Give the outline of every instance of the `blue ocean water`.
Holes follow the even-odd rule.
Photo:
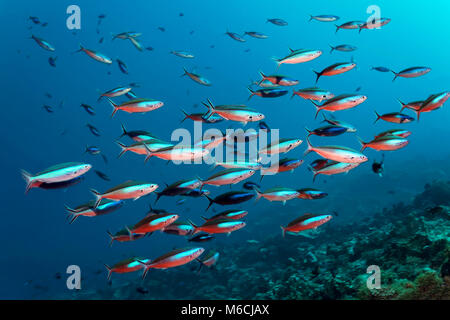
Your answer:
[[[306,165],[318,157],[308,154],[303,165],[294,172],[263,178],[263,189],[280,185],[288,187],[317,187],[329,193],[330,197],[313,203],[295,199],[285,206],[263,200],[244,203],[241,207],[249,210],[246,228],[229,236],[218,236],[218,242],[245,246],[245,240],[263,238],[266,234],[280,233],[277,214],[284,210],[327,212],[338,211],[341,215],[331,223],[354,221],[391,203],[407,200],[432,179],[448,177],[449,106],[422,115],[420,122],[396,125],[380,121],[374,124],[375,110],[380,113],[399,111],[397,98],[406,101],[425,99],[428,95],[448,90],[450,65],[446,40],[448,2],[398,1],[322,1],[318,3],[286,1],[172,1],[168,3],[141,0],[128,3],[121,1],[76,1],[81,10],[81,30],[68,30],[66,8],[73,3],[65,1],[0,2],[2,29],[1,85],[4,101],[1,109],[2,165],[2,210],[0,299],[22,299],[57,296],[67,291],[65,283],[54,278],[56,272],[62,273],[64,280],[66,267],[75,263],[87,274],[132,255],[156,257],[176,247],[186,246],[185,239],[157,233],[150,238],[130,243],[116,243],[110,248],[106,230],[116,231],[141,219],[154,199],[154,195],[135,201],[128,201],[119,211],[101,217],[89,218],[82,217],[70,226],[66,221],[64,205],[76,206],[94,198],[88,189],[105,190],[128,179],[151,181],[160,185],[195,176],[206,177],[212,173],[207,165],[175,165],[155,158],[144,164],[143,157],[128,153],[117,159],[120,150],[114,142],[121,134],[121,123],[129,129],[147,130],[168,141],[174,129],[182,127],[192,130],[192,121],[184,120],[180,108],[193,112],[207,111],[200,103],[210,97],[216,104],[246,104],[264,113],[271,128],[280,128],[280,137],[307,137],[304,127],[313,128],[320,126],[320,118],[314,119],[315,109],[311,103],[298,97],[270,99],[254,97],[247,103],[249,82],[260,79],[258,71],[276,72],[276,65],[271,58],[286,56],[290,49],[308,48],[323,50],[322,57],[307,63],[281,66],[279,72],[300,80],[299,88],[314,86],[316,72],[336,62],[348,62],[353,56],[358,68],[342,75],[320,78],[319,86],[337,93],[353,93],[360,86],[360,93],[368,96],[367,101],[353,109],[337,112],[335,117],[358,126],[357,135],[366,140],[382,131],[399,127],[412,131],[408,147],[394,152],[386,152],[385,173],[383,179],[372,173],[371,162],[381,159],[381,153],[370,149],[365,152],[370,160],[347,174],[330,177],[319,176],[314,184]],[[91,170],[81,183],[66,190],[32,190],[26,195],[20,169],[35,173],[52,165],[71,161],[88,162],[111,177],[111,182],[100,180]],[[142,84],[134,90],[139,96],[161,100],[166,104],[161,109],[142,115],[119,112],[111,119],[111,108],[105,101],[97,103],[99,93],[131,82]],[[392,22],[378,30],[340,30],[336,35],[334,23],[309,21],[309,15],[332,14],[340,17],[339,24],[351,20],[366,20],[370,14],[365,11],[372,5],[380,6],[381,16],[391,18]],[[208,203],[204,198],[190,199],[182,205],[176,205],[174,198],[162,197],[156,207],[173,211],[198,223]],[[417,78],[392,80],[393,75],[369,70],[371,66],[385,66],[396,71],[422,65],[433,69],[429,74]],[[115,63],[109,66],[99,63],[76,51],[80,44],[126,62],[130,75],[122,74]],[[359,149],[359,144],[354,134],[347,134],[333,138],[311,137],[313,145],[337,144]],[[140,52],[128,41],[111,39],[111,35],[126,31],[142,32],[140,42],[155,49]],[[227,30],[241,34],[245,31],[260,31],[270,36],[267,40],[248,38],[245,43],[236,42],[224,34]],[[182,76],[183,67],[203,75],[213,83],[211,87],[201,86]],[[31,34],[46,39],[57,49],[54,53],[45,51],[29,38]],[[85,145],[97,145],[108,158],[108,165],[100,157],[84,154]],[[353,44],[359,48],[353,53],[329,52],[329,45]],[[173,50],[185,50],[195,54],[195,59],[185,60],[168,53]],[[285,19],[290,24],[282,28],[266,22],[266,18]],[[96,115],[91,117],[79,106],[83,102],[95,107]],[[87,285],[91,290],[106,284],[103,275]],[[305,143],[289,153],[287,157],[303,157]],[[207,186],[214,196],[229,190],[228,186],[221,187]],[[101,137],[94,137],[86,127],[88,122],[100,129]],[[273,215],[273,223],[258,225],[262,215]],[[28,16],[37,16],[49,26],[33,25]],[[48,58],[57,56],[56,69],[49,65]],[[97,16],[106,14],[97,33]],[[54,113],[46,113],[42,105],[52,105]],[[231,124],[222,122],[217,128],[225,129]],[[32,288],[37,283],[46,290]],[[241,190],[242,183],[232,189]]]

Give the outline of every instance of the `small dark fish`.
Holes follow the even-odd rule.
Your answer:
[[[96,155],[101,153],[101,151],[98,147],[94,146],[86,146],[85,151],[85,153],[88,153],[92,155]]]
[[[137,287],[136,290],[137,292],[142,294],[144,295],[150,292],[149,291],[147,288],[141,287]]]
[[[384,153],[382,156],[382,160],[379,162],[374,161],[372,165],[372,171],[377,174],[378,174],[381,178],[384,170]]]
[[[119,59],[117,59],[117,61],[119,68],[120,69],[122,73],[127,74],[128,74],[128,70],[127,66],[124,62]]]
[[[183,17],[184,15],[181,11],[179,14],[180,17]]]
[[[46,92],[45,95],[47,98],[51,99],[52,97],[52,95],[50,93]]]
[[[262,121],[261,120],[258,124],[258,126],[261,130],[265,130],[269,132],[270,132],[270,128],[267,124],[266,122]]]
[[[186,203],[186,199],[180,199],[176,201],[176,205],[182,205],[185,201]]]
[[[190,32],[189,34],[191,35],[194,34],[195,31],[193,30],[191,31]]]
[[[57,57],[49,57],[48,60],[49,64],[53,67],[56,67],[56,63]]]
[[[35,24],[40,24],[40,21],[38,17],[30,16],[29,19],[30,20]]]
[[[156,209],[151,206],[151,203],[149,206],[149,210],[148,214],[154,213],[155,214],[160,214],[169,213],[166,210],[162,209]]]
[[[394,190],[390,190],[388,191],[387,192],[387,193],[392,195],[396,194],[396,191]]]
[[[52,107],[47,105],[44,105],[43,108],[49,113],[53,113],[54,112]]]
[[[102,42],[103,44],[104,37],[101,37],[99,40],[100,45]]]
[[[308,133],[308,137],[311,135],[315,135],[323,137],[331,137],[343,134],[343,133],[347,132],[347,128],[339,126],[333,125],[326,125],[328,126],[321,127],[313,130],[309,130],[309,129],[305,127],[305,128]]]
[[[257,184],[253,182],[247,182],[245,183],[244,183],[243,187],[248,190],[254,190],[255,188],[260,189],[261,189],[260,185]]]
[[[98,170],[94,170],[94,171],[97,175],[97,176],[106,181],[110,181],[110,178],[104,173]]]
[[[220,195],[216,197],[213,199],[208,196],[206,196],[209,201],[209,205],[206,209],[206,212],[211,206],[214,203],[221,205],[230,205],[239,204],[241,203],[249,200],[255,196],[255,193],[251,192],[236,191],[232,191]]]
[[[62,277],[61,273],[59,272],[57,272],[54,277],[57,279],[61,279]]]
[[[251,50],[252,49],[248,49],[244,50],[244,52],[250,52]]]
[[[215,45],[210,45],[210,48],[215,48]]]
[[[98,137],[100,136],[99,130],[94,126],[88,123],[86,126],[88,127],[92,134]]]
[[[267,22],[269,22],[276,25],[281,26],[287,26],[288,24],[285,20],[277,18],[273,18],[271,19],[267,19],[266,23]]]
[[[361,87],[357,87],[355,90],[355,92],[359,92],[361,89]]]
[[[161,31],[161,32],[165,32],[167,30],[163,27],[158,27],[157,29]]]
[[[201,233],[187,240],[190,242],[204,242],[209,241],[215,238],[213,237],[215,236],[210,235],[206,233]]]
[[[444,212],[444,207],[437,205],[439,206],[431,207],[426,209],[428,213],[434,214],[438,214]]]
[[[145,48],[147,49],[145,50],[152,51],[154,50],[154,48],[150,46]]]
[[[372,67],[371,70],[373,70],[381,72],[390,72],[391,70],[385,67],[381,66],[377,67]]]
[[[129,86],[135,88],[140,87],[140,84],[138,83],[133,82],[129,84]]]
[[[236,33],[227,31],[227,32],[224,33],[233,39],[239,42],[245,42],[246,40]]]
[[[93,107],[89,106],[91,105],[83,104],[82,102],[81,107],[83,107],[87,113],[91,115],[95,115],[95,113]]]
[[[45,22],[41,24],[42,27],[46,27],[48,24],[49,23]]]
[[[106,18],[106,15],[104,14],[100,14],[98,17],[99,20]]]
[[[255,90],[250,89],[252,88],[248,88],[251,94],[248,99],[249,99],[253,96],[256,95],[263,98],[275,98],[283,96],[287,94],[289,92],[286,90],[275,88],[266,88]]]

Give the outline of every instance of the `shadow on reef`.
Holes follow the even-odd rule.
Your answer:
[[[410,205],[399,203],[368,218],[345,225],[324,225],[316,237],[288,236],[282,239],[281,234],[274,234],[259,242],[230,245],[217,248],[222,254],[217,267],[196,273],[190,265],[173,270],[152,270],[144,282],[139,279],[128,281],[116,276],[111,285],[98,290],[85,289],[70,297],[74,299],[450,299],[450,221],[450,181],[436,181],[425,186],[425,190],[414,198]],[[381,272],[381,289],[368,289],[366,283],[368,276],[366,270],[369,265],[379,265]]]

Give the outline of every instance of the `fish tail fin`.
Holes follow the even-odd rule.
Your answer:
[[[125,226],[125,228],[127,231],[128,232],[130,241],[133,241],[134,239],[132,231],[130,230],[128,226]]]
[[[150,268],[149,264],[150,262],[151,261],[145,262],[144,262],[138,259],[135,260],[142,265],[143,265],[144,270],[142,276],[142,280],[144,280]]]
[[[156,198],[154,204],[155,206],[158,200],[159,200],[162,195],[162,193],[160,192],[155,192],[156,196]]]
[[[335,24],[336,28],[335,34],[339,31],[340,27],[339,25]]]
[[[316,75],[316,79],[315,83],[317,84],[318,81],[322,74],[320,73],[322,72],[318,72],[313,70],[313,71]]]
[[[181,123],[183,123],[187,118],[188,120],[189,116],[187,112],[185,110],[181,109],[180,109],[185,116],[180,122]]]
[[[194,228],[194,230],[192,234],[193,235],[194,235],[199,232],[201,231],[198,230],[198,226],[193,223],[190,219],[187,219],[188,223]]]
[[[419,123],[421,111],[419,110],[417,111],[415,111],[417,116],[417,120]]]
[[[122,137],[128,134],[128,132],[127,132],[125,127],[124,124],[121,124],[122,132],[121,138]]]
[[[214,200],[207,195],[205,193],[205,197],[209,200],[209,204],[205,211],[206,211],[211,207],[214,202]]]
[[[313,15],[310,14],[310,19],[307,21],[309,22],[313,20]]]
[[[357,136],[357,138],[361,145],[361,150],[359,151],[364,151],[367,146],[367,143],[363,141],[360,137]]]
[[[119,153],[118,158],[120,158],[124,153],[128,151],[128,150],[127,146],[119,141],[116,141],[116,142],[119,146],[121,148],[121,152]]]
[[[203,220],[208,221],[208,218],[204,217],[205,216],[200,216]]]
[[[259,72],[262,78],[259,82],[257,82],[258,87],[261,83],[262,82],[266,79],[266,77],[264,73],[260,70]]]
[[[33,176],[31,174],[24,170],[21,170],[21,174],[26,183],[25,195],[33,186]]]
[[[188,75],[188,70],[187,72],[186,68],[183,67],[183,69],[184,73],[179,77],[182,77]]]
[[[254,94],[255,96],[255,92],[249,87],[247,87],[248,91],[251,93],[248,99],[249,101]]]
[[[108,272],[107,276],[107,280],[109,281],[111,277],[112,273],[112,268],[106,264],[103,265],[106,267],[106,268]]]
[[[94,205],[94,209],[96,209],[100,203],[102,199],[102,195],[97,191],[94,189],[90,189],[91,193],[96,197],[96,201]]]
[[[110,239],[109,247],[112,247],[114,240],[114,235],[108,230],[106,231],[109,236],[111,240]]]
[[[376,110],[375,113],[377,117],[377,119],[373,122],[376,123],[381,117],[382,116],[378,114]]]
[[[329,44],[330,48],[331,48],[330,53],[330,54],[335,50],[335,46],[334,48],[333,46]]]
[[[294,89],[293,92],[290,98],[291,99],[293,99],[296,94],[297,96],[298,91],[297,93]]]
[[[112,111],[111,118],[112,118],[118,110],[118,105],[113,102],[109,97],[105,97],[109,103],[110,103],[113,108],[113,113]]]
[[[280,227],[282,231],[282,235],[284,239],[285,236],[285,232],[286,234],[285,228],[282,226],[280,226]]]
[[[144,162],[145,164],[153,155],[151,151],[148,146],[144,143],[143,143],[146,150],[146,156]]]
[[[313,133],[311,132],[313,131],[309,130],[306,126],[305,129],[308,133],[308,137]]]
[[[313,183],[314,183],[316,178],[319,173],[317,172],[313,172]]]
[[[281,63],[279,59],[275,57],[272,57],[272,59],[277,65],[277,71],[279,67],[280,67]]]
[[[313,151],[313,147],[310,142],[309,139],[309,137],[306,138],[307,144],[307,148],[304,153],[304,157],[305,156],[312,151]]]
[[[363,25],[361,25],[360,24],[358,33],[362,33],[361,32],[363,28]]]
[[[262,196],[262,194],[260,190],[256,187],[255,186],[254,190],[256,194],[255,202],[259,200]]]
[[[394,75],[394,77],[392,81],[393,83],[395,81],[398,76],[398,73],[395,72],[391,70],[391,71]]]
[[[72,54],[76,53],[81,52],[85,49],[81,44],[80,42],[79,47],[81,48],[73,52],[72,53]]]

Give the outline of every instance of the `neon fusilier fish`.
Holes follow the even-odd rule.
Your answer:
[[[244,42],[247,41],[238,34],[233,32],[229,32],[228,30],[224,33],[233,39],[239,42]]]
[[[85,125],[88,127],[92,134],[98,137],[100,136],[100,133],[98,129],[94,126],[88,123],[88,124]]]
[[[395,81],[397,77],[408,78],[412,78],[421,76],[426,74],[430,72],[432,68],[427,67],[423,67],[422,66],[418,67],[413,67],[405,69],[397,73],[393,71],[390,71],[395,75],[392,81]]]
[[[184,67],[184,74],[181,76],[187,76],[190,78],[194,81],[202,85],[207,86],[211,86],[211,82],[207,79],[200,75],[194,73],[188,72]]]
[[[182,51],[171,51],[170,53],[176,56],[187,59],[193,59],[194,57],[194,55],[188,52]]]
[[[334,97],[334,94],[327,90],[322,89],[317,87],[313,87],[311,88],[307,88],[301,89],[297,91],[294,90],[292,95],[291,98],[295,96],[296,95],[301,97],[305,99],[314,100],[316,100],[320,102],[323,100],[328,100]]]
[[[252,192],[238,191],[229,191],[231,192],[224,193],[220,195],[219,195],[213,199],[208,196],[205,197],[209,200],[209,204],[205,211],[207,211],[211,206],[211,205],[215,203],[223,206],[224,205],[230,205],[239,204],[247,201],[254,197],[256,195]]]
[[[107,64],[112,64],[112,59],[103,54],[96,51],[84,48],[80,43],[80,49],[74,52],[83,52],[93,59],[99,62]]]
[[[144,234],[154,232],[163,229],[178,219],[180,217],[176,214],[168,213],[164,213],[160,214],[150,214],[145,217],[140,221],[134,225],[129,228],[132,234]]]
[[[163,148],[153,151],[150,150],[147,144],[143,144],[147,150],[147,154],[145,160],[146,163],[152,156],[156,156],[156,157],[164,160],[179,161],[189,160],[191,161],[202,158],[209,154],[209,150],[201,148],[189,146],[179,146],[179,145]]]
[[[268,36],[262,33],[253,31],[249,31],[251,32],[246,32],[243,34],[250,36],[254,38],[260,39],[264,39],[268,38]]]
[[[254,122],[259,121],[265,118],[263,114],[247,107],[243,105],[224,105],[214,106],[208,98],[208,103],[201,103],[208,108],[209,112],[206,118],[208,120],[213,114],[217,114],[226,120],[230,120],[240,122],[244,125],[248,122]]]
[[[378,134],[378,135],[375,136],[375,139],[385,136],[396,136],[404,138],[409,137],[407,136],[411,135],[411,132],[404,129],[391,129]]]
[[[269,22],[275,25],[280,26],[287,26],[288,24],[289,23],[284,20],[279,18],[270,18],[272,19],[268,19],[267,18],[266,23]]]
[[[301,49],[297,50],[289,49],[291,51],[290,54],[283,58],[274,60],[277,62],[278,67],[283,64],[295,64],[307,62],[315,59],[319,57],[322,53],[322,51],[318,50]]]
[[[98,170],[94,170],[94,171],[97,175],[97,176],[106,181],[110,181],[110,178],[104,173]]]
[[[266,154],[270,155],[273,154],[286,153],[292,150],[300,145],[303,141],[304,140],[293,138],[295,139],[289,138],[283,138],[278,141],[272,144],[272,143],[264,147],[259,150],[259,154]]]
[[[157,189],[159,185],[145,182],[129,180],[110,189],[109,189],[103,193],[100,193],[92,188],[91,191],[96,197],[96,203],[94,207],[95,209],[99,205],[101,200],[104,199],[119,200],[132,199],[136,200],[143,196],[147,195]]]
[[[262,78],[258,84],[258,87],[261,82],[266,80],[270,82],[275,85],[284,86],[292,86],[296,85],[300,82],[299,81],[282,75],[266,75],[262,72],[260,70],[260,74]]]
[[[374,18],[374,19],[359,26],[359,32],[360,32],[364,29],[369,29],[367,30],[373,29],[377,29],[389,23],[392,20],[389,18]]]
[[[325,146],[315,147],[311,145],[309,139],[307,138],[308,147],[304,154],[306,155],[313,150],[315,152],[324,158],[331,160],[346,163],[360,163],[365,162],[369,159],[365,155],[353,149],[341,146]]]
[[[32,35],[30,39],[33,39],[39,46],[48,51],[52,51],[51,52],[55,51],[55,49],[50,43],[43,39]]]
[[[92,155],[96,155],[101,153],[101,151],[98,147],[94,146],[86,146],[85,151],[85,153],[88,153]]]
[[[165,196],[176,196],[184,194],[194,189],[198,188],[202,186],[202,181],[198,179],[193,179],[189,180],[184,180],[178,181],[170,185],[166,185],[166,188],[160,192],[155,192],[157,195],[157,199],[156,197],[155,204],[158,201],[160,197]]]
[[[65,206],[65,208],[68,212],[71,218],[70,223],[71,224],[80,216],[92,217],[97,216],[108,214],[122,207],[123,203],[123,200],[115,201],[116,200],[103,199],[97,208],[94,208],[95,202],[91,201],[85,204],[72,208]]]
[[[233,219],[218,218],[216,219],[209,220],[199,226],[197,226],[190,221],[191,225],[194,227],[194,231],[193,235],[194,235],[200,232],[205,232],[209,234],[216,234],[225,233],[229,234],[234,231],[238,230],[246,226],[246,222],[240,221]]]
[[[304,161],[299,159],[283,158],[276,163],[266,168],[261,168],[261,177],[260,181],[262,180],[264,176],[268,173],[272,173],[274,174],[282,172],[290,171],[292,172],[304,162]]]
[[[29,19],[30,20],[35,24],[40,24],[40,19],[37,17],[33,16],[29,16],[28,20]]]
[[[286,201],[289,200],[296,198],[299,196],[299,192],[297,190],[289,188],[283,187],[275,187],[262,192],[257,189],[255,189],[256,195],[256,200],[260,199],[262,197],[272,202],[273,201],[279,201],[283,202],[283,205],[285,205]]]
[[[316,189],[310,188],[306,188],[302,189],[296,190],[300,193],[298,197],[299,199],[314,200],[320,199],[326,197],[328,194],[322,191]]]
[[[119,105],[113,102],[110,98],[106,97],[107,101],[110,103],[114,110],[111,115],[112,118],[119,109],[128,113],[143,113],[153,111],[161,107],[165,104],[161,101],[150,99],[136,99],[130,100]]]
[[[95,115],[95,113],[93,107],[92,107],[89,105],[82,103],[80,106],[85,109],[86,112],[91,115]]]
[[[361,163],[347,163],[335,161],[327,161],[323,167],[312,168],[311,170],[313,173],[313,182],[314,182],[317,176],[321,174],[326,175],[333,175],[341,173],[345,173],[357,167]]]
[[[123,242],[128,242],[137,240],[142,238],[148,235],[143,233],[139,234],[133,234],[128,227],[124,227],[126,228],[122,229],[114,234],[108,231],[107,232],[110,238],[110,241],[109,246],[111,247],[114,242],[114,241]]]
[[[419,110],[417,112],[416,111],[418,122],[420,118],[420,114],[424,112],[429,112],[440,108],[450,97],[450,92],[441,92],[443,93],[434,94],[430,95],[423,103]]]
[[[347,132],[347,128],[342,127],[334,125],[326,125],[328,126],[321,127],[313,130],[309,130],[309,129],[305,127],[305,128],[308,133],[308,137],[312,135],[315,135],[323,137],[331,137],[340,135],[346,132]]]
[[[363,21],[350,21],[340,25],[335,24],[336,28],[335,34],[336,33],[341,29],[348,29],[346,30],[358,29],[363,25],[366,23]]]
[[[381,115],[379,114],[375,111],[377,118],[374,122],[375,123],[379,120],[381,119],[387,122],[396,123],[408,123],[414,121],[414,118],[405,114],[404,114],[397,112],[389,113]]]
[[[238,220],[244,217],[248,214],[248,212],[244,210],[227,210],[222,212],[221,212],[209,218],[207,218],[203,216],[201,217],[206,221],[211,221],[217,219],[227,219]]]
[[[331,215],[315,214],[307,213],[289,223],[286,227],[281,226],[283,238],[286,232],[298,233],[299,232],[311,229],[315,229],[321,225],[331,220],[332,216]]]
[[[152,134],[146,131],[142,130],[137,130],[127,131],[124,125],[122,123],[121,127],[122,129],[122,133],[120,137],[127,136],[133,140],[137,142],[140,142],[148,140],[158,140],[158,138]]]
[[[317,118],[318,113],[323,110],[329,111],[331,112],[349,109],[357,106],[367,100],[367,96],[363,95],[343,94],[334,97],[326,101],[321,105],[317,104],[312,100],[310,100],[312,104],[316,107],[316,111],[315,118]]]
[[[388,68],[381,66],[377,66],[379,67],[371,67],[370,71],[371,70],[373,70],[381,72],[390,72],[392,71]]]
[[[244,168],[258,170],[262,168],[262,165],[258,162],[235,161],[234,161],[229,161],[225,162],[216,162],[214,163],[214,167],[221,166],[225,168]]]
[[[176,221],[166,227],[162,230],[164,233],[182,236],[191,235],[194,231],[194,227],[187,221],[186,221],[178,219]]]
[[[49,113],[53,113],[54,112],[52,107],[47,105],[44,105],[43,108],[45,110]]]
[[[226,120],[219,115],[215,114],[210,117],[207,120],[206,117],[208,113],[209,112],[203,113],[195,113],[189,114],[183,110],[181,110],[185,116],[186,117],[180,121],[183,122],[187,119],[190,119],[197,122],[208,123],[217,123],[222,121],[224,120]]]
[[[358,138],[362,146],[361,151],[368,147],[378,151],[390,151],[397,150],[406,146],[410,142],[405,138],[398,136],[389,135],[385,135],[368,142],[364,142],[362,139]]]
[[[331,49],[330,52],[330,54],[335,50],[343,52],[351,52],[357,50],[357,47],[352,45],[344,44],[343,44],[335,46],[329,45]]]
[[[229,185],[236,184],[252,176],[256,171],[252,169],[230,168],[231,169],[226,169],[219,172],[211,176],[205,180],[201,181],[202,185],[212,185],[216,186]]]
[[[134,143],[128,146],[125,145],[118,141],[116,142],[119,146],[121,148],[121,152],[119,153],[118,158],[122,156],[125,152],[130,151],[137,154],[142,155],[147,155],[148,153],[147,149],[151,152],[152,152],[172,146],[174,144],[157,139],[151,139],[149,140],[145,140],[137,142]]]
[[[320,77],[323,76],[332,76],[344,73],[351,70],[352,69],[356,66],[356,63],[350,62],[344,62],[342,63],[336,63],[327,67],[320,72],[312,71],[317,74],[316,75],[316,83],[317,83]]]
[[[316,16],[310,15],[310,17],[309,21],[316,20],[322,22],[333,22],[339,20],[339,16],[331,15],[318,15]]]
[[[70,187],[79,183],[83,180],[84,177],[78,177],[67,181],[50,183],[40,183],[38,187],[39,188],[47,190],[64,189]]]
[[[134,272],[143,269],[143,265],[141,264],[149,261],[150,260],[141,258],[137,257],[134,257],[117,263],[111,267],[105,264],[105,266],[108,271],[108,275],[107,277],[108,281],[110,280],[112,273],[125,273]],[[141,263],[136,260],[139,259],[142,263]]]
[[[126,64],[121,60],[120,59],[116,59],[118,66],[121,72],[125,74],[128,74],[128,68]]]
[[[145,279],[147,273],[151,268],[158,269],[165,269],[180,266],[188,263],[198,258],[203,253],[205,249],[200,247],[189,247],[187,248],[176,249],[172,251],[159,257],[152,261],[149,260],[147,261],[138,260],[144,268],[142,278]]]
[[[214,236],[211,235],[206,233],[202,233],[194,236],[188,239],[188,242],[205,242],[210,241],[214,239]]]
[[[22,169],[21,172],[22,176],[26,182],[26,193],[31,189],[37,187],[43,183],[52,183],[63,182],[68,181],[74,179],[83,175],[91,169],[92,165],[84,163],[74,162],[69,162],[56,165],[50,167],[45,170],[33,175]]]
[[[334,118],[328,118],[323,114],[322,113],[324,120],[321,122],[326,122],[332,125],[338,126],[341,127],[346,128],[347,132],[355,132],[358,130],[354,126],[348,123],[338,120]]]
[[[118,87],[107,91],[101,94],[99,98],[98,97],[98,101],[102,99],[100,98],[107,97],[111,98],[115,97],[118,97],[124,95],[132,90],[132,88],[130,87],[125,86],[123,87]]]

